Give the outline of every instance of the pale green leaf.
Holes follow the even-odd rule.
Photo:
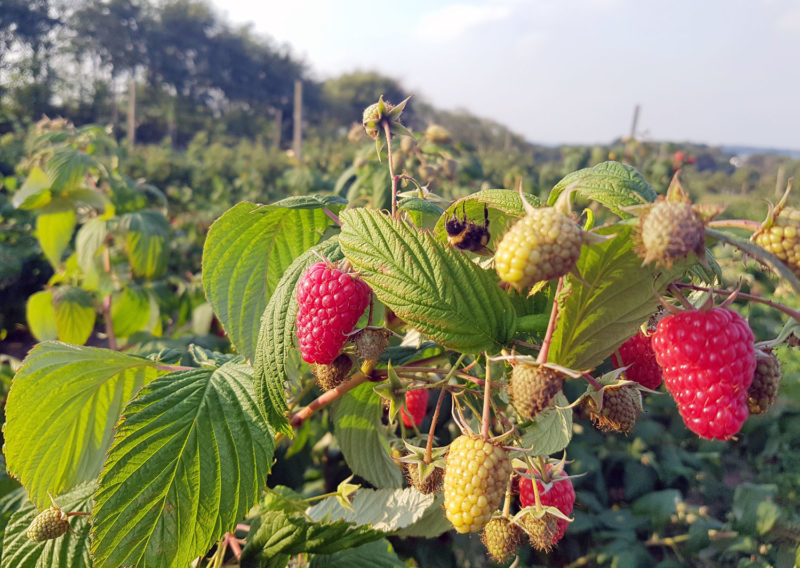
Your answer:
[[[50,202],[52,195],[50,190],[51,184],[45,172],[37,166],[32,168],[27,177],[23,185],[13,196],[12,203],[15,208],[26,210],[33,210],[42,208]]]
[[[336,194],[328,195],[315,194],[311,195],[295,196],[288,197],[273,204],[273,206],[292,209],[318,209],[327,208],[334,211],[343,207],[348,204],[347,200]]]
[[[168,222],[160,212],[152,210],[143,210],[125,214],[120,221],[120,227],[125,233],[126,248],[133,273],[138,276],[151,280],[159,277],[165,272],[167,265],[167,249],[166,240],[168,236],[169,228]]]
[[[491,237],[488,245],[491,249],[502,237],[507,227],[520,217],[524,216],[526,212],[518,191],[503,189],[487,189],[466,196],[456,201],[447,208],[438,220],[433,232],[438,239],[444,241],[448,239],[444,224],[454,216],[461,220],[465,212],[467,220],[482,225],[484,221],[484,205],[490,208],[488,212],[490,223],[489,228]],[[539,198],[531,194],[524,194],[526,202],[537,208],[542,205]]]
[[[307,515],[312,519],[318,521],[325,519],[338,519],[363,525],[368,525],[377,530],[385,532],[392,532],[409,527],[420,520],[435,500],[435,495],[425,495],[413,488],[397,489],[371,489],[361,488],[353,494],[351,504],[352,510],[344,508],[335,497],[326,498],[307,510]]]
[[[58,339],[67,343],[82,345],[87,341],[93,330],[96,316],[95,308],[90,294],[81,288],[70,286],[63,286],[56,289],[53,293],[53,302]]]
[[[380,433],[383,410],[380,396],[374,392],[372,383],[365,383],[350,391],[338,401],[334,409],[335,425],[334,432],[346,462],[353,472],[377,487],[397,488],[402,486],[403,478],[401,470],[390,457],[386,441]]]
[[[412,212],[418,212],[427,215],[441,216],[444,212],[440,206],[428,200],[415,197],[407,197],[398,201],[398,209],[400,210]]]
[[[96,162],[94,158],[86,153],[71,147],[63,147],[56,150],[47,162],[45,166],[45,170],[52,187],[52,192],[61,192],[71,189],[80,184],[90,168],[95,166]]]
[[[296,324],[297,302],[295,292],[297,282],[304,271],[312,264],[319,261],[318,253],[333,262],[339,261],[342,257],[337,238],[334,237],[307,251],[300,256],[287,268],[269,300],[260,321],[260,328],[254,363],[255,371],[255,388],[258,401],[273,429],[293,436],[293,432],[284,414],[288,409],[285,398],[285,383],[288,379],[286,368],[286,362],[289,352],[293,347],[296,337]]]
[[[573,185],[576,193],[586,199],[597,201],[621,217],[626,218],[634,215],[623,211],[624,207],[655,201],[657,194],[638,171],[631,166],[614,161],[607,161],[589,168],[585,168],[569,174],[562,179],[551,191],[548,201],[550,205],[554,204],[561,192]]]
[[[29,329],[36,339],[40,341],[52,340],[58,338],[58,333],[56,325],[55,312],[53,304],[53,293],[48,290],[44,290],[33,294],[28,298],[26,306],[26,317]]]
[[[114,428],[124,406],[141,387],[158,376],[155,362],[104,349],[82,347],[56,342],[44,342],[35,346],[28,355],[13,380],[6,407],[5,449],[8,471],[21,481],[38,507],[43,508],[49,503],[48,491],[55,495],[97,477],[112,441]]]
[[[39,542],[30,541],[26,534],[26,530],[37,514],[35,506],[26,499],[22,506],[12,515],[3,535],[2,560],[0,568],[92,568],[90,553],[89,533],[90,527],[89,516],[76,516],[70,519],[71,531],[56,539]],[[78,512],[92,512],[92,495],[95,489],[95,483],[85,483],[66,494],[56,497],[56,503],[65,513]]]
[[[76,223],[75,212],[71,209],[59,209],[48,212],[42,212],[37,216],[35,234],[45,255],[52,266],[57,268],[61,265],[63,254],[70,242]]]
[[[519,426],[522,433],[522,446],[533,450],[532,455],[545,456],[559,452],[568,446],[572,436],[573,409],[563,409],[570,403],[560,391],[553,399],[554,408],[549,408],[539,413],[532,422]]]
[[[200,369],[171,373],[152,382],[126,407],[100,478],[95,500],[92,540],[92,551],[96,568],[116,568],[121,565],[160,568],[184,568],[195,558],[203,554],[241,519],[256,502],[271,466],[274,447],[269,429],[256,405],[248,366],[229,362],[216,370]]]
[[[402,568],[406,566],[395,553],[390,543],[383,539],[368,544],[327,555],[313,555],[310,562],[310,568]]]
[[[381,539],[386,535],[365,525],[358,526],[341,520],[330,522],[315,523],[309,521],[303,514],[272,510],[265,512],[258,518],[258,527],[249,539],[241,557],[242,568],[269,566],[285,566],[284,557],[303,553],[330,554]]]
[[[145,291],[137,287],[129,285],[120,292],[113,294],[111,302],[111,317],[113,329],[116,336],[121,337],[127,337],[138,331],[144,330],[149,323],[151,309],[149,296]]]
[[[275,206],[260,206],[244,201],[230,209],[211,226],[204,246],[203,261],[203,285],[208,299],[236,349],[250,361],[254,360],[261,315],[284,272],[297,256],[318,242],[331,221],[320,209],[291,209]]]
[[[453,529],[453,524],[446,518],[444,508],[444,499],[442,493],[437,493],[433,502],[419,519],[410,525],[396,532],[397,536],[405,538],[411,537],[426,538],[434,538]]]
[[[745,530],[747,534],[759,534],[759,528],[766,526],[768,512],[762,508],[761,513],[758,512],[764,502],[770,502],[774,500],[778,490],[777,486],[773,484],[757,484],[746,482],[737,486],[735,490],[731,510],[735,520],[736,527]]]
[[[107,233],[106,221],[97,217],[89,220],[81,226],[76,235],[75,246],[78,264],[84,272],[90,272],[95,266],[95,257],[102,246],[105,240]]]
[[[559,315],[548,358],[550,362],[574,369],[592,369],[613,353],[623,342],[636,333],[637,329],[655,312],[659,303],[654,292],[662,293],[665,287],[685,271],[686,266],[678,264],[669,270],[660,270],[650,265],[642,267],[642,259],[633,252],[632,227],[619,225],[600,232],[617,235],[612,239],[588,246],[584,246],[577,267],[583,281],[572,275],[566,276],[564,289],[559,297]]]
[[[343,224],[340,242],[345,256],[362,275],[377,297],[401,318],[425,336],[449,349],[470,353],[484,351],[495,352],[508,343],[515,331],[516,313],[507,294],[499,287],[496,275],[472,263],[466,255],[436,240],[430,232],[419,230],[403,222],[389,217],[378,211],[363,209],[349,209],[340,214]]]

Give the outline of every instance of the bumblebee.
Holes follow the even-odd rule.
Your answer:
[[[465,203],[462,202],[462,218],[457,218],[454,210],[451,218],[445,224],[445,229],[448,235],[449,242],[458,249],[476,252],[480,251],[485,248],[490,239],[488,209],[484,203],[484,224],[480,225],[472,221],[468,221],[465,208]]]

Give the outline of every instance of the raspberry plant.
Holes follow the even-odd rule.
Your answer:
[[[139,354],[46,340],[31,351],[14,377],[6,411],[4,455],[8,472],[22,483],[28,500],[8,519],[1,566],[45,565],[60,557],[70,566],[220,566],[225,562],[254,566],[396,564],[400,561],[387,540],[481,532],[492,557],[556,553],[581,503],[563,469],[573,435],[593,428],[631,432],[646,400],[668,398],[625,376],[635,362],[611,357],[666,305],[687,304],[684,312],[661,319],[653,339],[669,390],[678,400],[680,413],[698,414],[697,403],[735,392],[736,420],[703,415],[711,429],[692,427],[702,435],[730,440],[716,443],[721,453],[737,441],[756,367],[753,342],[764,352],[793,337],[800,313],[779,303],[729,289],[738,276],[722,270],[706,245],[729,244],[772,270],[797,293],[800,286],[787,257],[760,248],[761,235],[789,226],[775,209],[764,226],[750,220],[713,220],[717,213],[692,204],[676,179],[662,199],[633,167],[610,161],[566,175],[545,198],[507,189],[484,189],[448,203],[395,163],[398,137],[412,136],[399,122],[407,101],[394,106],[382,100],[365,111],[364,124],[390,174],[383,177],[388,210],[362,207],[359,190],[339,188],[359,198],[351,203],[339,194],[294,196],[270,205],[241,202],[222,215],[208,231],[202,262],[203,288],[236,353],[221,353],[191,345],[182,355],[163,350]],[[339,450],[349,470],[333,488],[318,484],[302,495],[268,477],[291,453],[323,447]],[[779,337],[753,337],[745,319],[731,310],[732,302],[753,301],[789,317]],[[41,543],[24,535],[52,495],[80,517],[67,532],[63,522]],[[454,247],[446,224],[455,217],[492,231],[477,247]],[[698,373],[682,374],[684,359],[697,352],[724,359],[724,369],[715,375],[710,359]],[[418,420],[406,393],[438,394],[432,415]],[[771,401],[778,378],[771,363],[760,391],[750,396]],[[581,454],[570,474],[596,474],[604,468]],[[711,328],[703,321],[722,311],[733,315]],[[756,233],[755,243],[740,240],[738,228]],[[398,149],[422,160],[411,141]],[[519,546],[525,532],[539,554]],[[708,305],[713,296],[728,296],[721,308]],[[27,188],[26,201],[46,192]],[[404,422],[404,404],[416,420]],[[696,320],[707,335],[691,332]],[[794,245],[784,228],[781,238]]]

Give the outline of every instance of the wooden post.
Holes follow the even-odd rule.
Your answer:
[[[629,137],[630,140],[634,140],[636,138],[636,134],[640,109],[640,105],[636,104],[634,111],[634,113],[630,132]]]
[[[131,148],[135,145],[136,117],[136,113],[135,109],[136,105],[136,84],[135,80],[132,76],[129,81],[129,94],[127,120],[127,137],[128,143]]]
[[[280,149],[282,137],[282,133],[283,111],[280,109],[275,109],[275,128],[273,140],[273,145],[276,150]]]
[[[302,158],[302,82],[298,80],[295,81],[294,96],[294,104],[293,147],[295,156],[299,163]]]

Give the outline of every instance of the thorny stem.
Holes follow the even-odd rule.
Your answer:
[[[733,228],[742,229],[755,232],[761,228],[761,223],[756,221],[740,219],[724,219],[712,221],[706,225],[710,228]]]
[[[394,174],[393,160],[392,137],[389,121],[383,121],[383,125],[387,140],[387,150],[389,171],[392,185],[392,209],[391,213],[393,218],[396,217],[397,203],[397,188],[399,177]]]
[[[598,391],[602,389],[603,385],[598,381],[589,373],[587,372],[588,373],[583,373],[582,375],[587,381],[592,386]]]
[[[788,315],[794,319],[800,322],[800,311],[792,309],[780,303],[747,293],[739,292],[737,295],[738,298],[765,304]],[[722,290],[682,283],[676,283],[673,285],[679,288],[710,292],[720,295],[730,295],[734,292],[730,290]]]
[[[440,411],[447,388],[445,384],[440,390],[428,435],[425,454],[425,464],[430,464],[432,457],[432,451],[436,427]]]
[[[157,365],[157,369],[159,370],[171,372],[185,371],[194,370],[198,367],[181,366],[165,365]]]
[[[548,361],[549,349],[554,331],[558,314],[558,297],[562,289],[564,277],[563,276],[559,278],[556,290],[553,299],[553,304],[549,321],[545,336],[542,342],[541,348],[536,359],[536,363],[543,364]]]
[[[326,207],[325,208],[324,206],[323,211],[328,217],[334,221],[334,223],[341,227],[342,223],[336,214],[335,214]]]
[[[344,394],[369,380],[368,376],[357,371],[349,380],[326,392],[321,395],[307,406],[301,409],[290,418],[290,423],[292,427],[298,427],[309,417],[316,411],[344,395]]]
[[[486,356],[486,368],[484,390],[483,408],[481,418],[481,437],[484,442],[488,441],[489,434],[491,398],[491,364],[488,360],[488,356]]]
[[[233,534],[228,532],[225,537],[233,553],[237,560],[240,560],[242,551],[238,541]]]

